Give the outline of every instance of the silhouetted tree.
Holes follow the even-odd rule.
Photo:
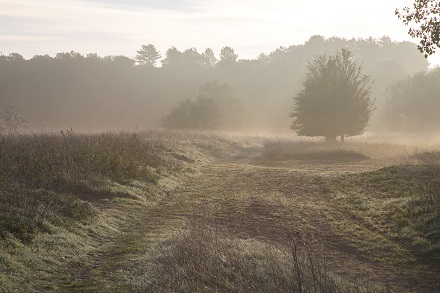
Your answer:
[[[176,48],[174,46],[168,49],[167,49],[165,57],[161,62],[163,67],[175,65],[181,65],[183,62],[183,57],[182,52],[181,52]]]
[[[417,48],[427,57],[435,52],[436,48],[440,48],[440,1],[436,0],[414,0],[413,9],[405,7],[400,11],[396,9],[395,13],[404,24],[408,26],[412,23],[414,23],[415,27],[410,27],[408,33],[411,37],[420,39],[420,43]]]
[[[125,56],[119,55],[115,55],[117,56],[107,56],[103,59],[108,63],[117,67],[122,67],[129,68],[135,65],[135,60],[132,59]]]
[[[69,51],[71,52],[58,53],[56,54],[55,59],[56,59],[67,62],[71,62],[80,60],[84,59],[84,57],[83,55],[79,53],[74,51]]]
[[[353,61],[350,51],[343,49],[332,56],[320,55],[314,60],[308,63],[306,78],[303,84],[303,90],[298,95],[294,97],[295,105],[293,110],[289,115],[294,119],[290,129],[295,130],[299,135],[308,136],[324,136],[329,141],[335,141],[337,136],[341,136],[341,141],[343,141],[345,136],[352,136],[362,134],[369,121],[373,108],[374,101],[370,96],[370,90],[371,86],[370,77],[362,73],[362,67]]]
[[[186,66],[193,67],[197,68],[203,66],[205,62],[203,55],[199,53],[198,52],[196,48],[189,48],[182,53],[182,63]]]
[[[217,62],[217,58],[216,58],[214,53],[212,49],[211,48],[207,48],[202,54],[202,55],[204,59],[204,64],[209,67],[213,67],[215,66]]]
[[[139,64],[146,65],[154,67],[156,66],[156,62],[161,58],[161,54],[160,53],[153,44],[150,44],[146,45],[142,45],[141,49],[137,51],[136,60]]]
[[[236,62],[238,58],[238,56],[231,47],[227,46],[226,46],[221,49],[219,64],[232,64]]]
[[[23,62],[25,61],[24,57],[20,54],[16,53],[12,53],[10,54],[6,57],[9,62]]]

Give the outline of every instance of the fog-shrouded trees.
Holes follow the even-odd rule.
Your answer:
[[[166,116],[161,120],[164,127],[172,129],[197,129],[202,130],[225,129],[232,129],[241,127],[243,117],[243,106],[240,99],[236,98],[232,92],[232,88],[226,83],[220,84],[216,82],[206,82],[199,90],[199,94],[194,100],[188,99],[181,102]]]
[[[345,48],[333,55],[321,55],[308,63],[306,77],[303,83],[303,88],[294,98],[295,105],[290,115],[293,120],[291,127],[299,136],[324,136],[327,141],[335,141],[338,135],[343,142],[345,136],[351,136],[358,135],[364,132],[374,108],[374,101],[371,97],[371,78],[363,73],[362,66],[353,61],[351,52]]]
[[[388,87],[388,93],[386,105],[385,120],[389,130],[395,131],[414,132],[438,132],[440,128],[440,67],[427,72],[420,72],[397,81]]]
[[[408,26],[413,25],[413,27],[410,27],[408,32],[411,37],[421,40],[417,48],[427,57],[435,52],[436,48],[440,48],[440,0],[415,0],[412,9],[408,7],[404,7],[400,12],[397,8],[395,13],[404,24]]]
[[[149,44],[147,45],[142,45],[141,49],[137,51],[136,60],[138,64],[147,65],[153,67],[155,67],[157,62],[161,57],[160,53],[153,44]]]
[[[217,62],[217,58],[216,58],[214,53],[212,49],[211,48],[207,48],[202,54],[202,55],[204,59],[205,65],[208,67],[213,67],[215,66]]]
[[[235,50],[228,46],[226,46],[222,48],[220,54],[220,59],[219,64],[232,64],[236,63],[238,58],[238,54],[235,54]]]
[[[336,37],[324,38],[314,36],[306,43],[282,47],[261,54],[257,59],[238,59],[232,49],[225,49],[222,56],[217,52],[210,49],[197,51],[193,48],[171,48],[163,52],[155,67],[139,64],[134,59],[118,55],[103,56],[93,53],[83,55],[76,52],[67,52],[51,56],[44,54],[28,59],[16,53],[0,55],[0,108],[7,106],[17,106],[28,120],[32,129],[43,127],[54,129],[73,127],[78,130],[114,129],[123,130],[137,126],[157,127],[163,117],[171,111],[178,101],[189,97],[196,98],[200,85],[211,79],[228,83],[234,90],[234,95],[240,97],[247,110],[243,128],[251,130],[287,129],[292,122],[287,113],[291,107],[291,100],[286,97],[301,90],[308,60],[312,60],[316,56],[342,48],[350,49],[356,61],[362,62],[364,69],[375,81],[372,87],[372,93],[376,98],[377,111],[371,120],[371,130],[381,130],[384,126],[383,114],[387,85],[409,74],[428,70],[428,62],[413,43],[392,41],[388,38],[348,39]],[[232,60],[228,65],[216,61],[221,60]]]

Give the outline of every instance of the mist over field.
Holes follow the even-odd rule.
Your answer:
[[[230,88],[230,93],[241,103],[243,108],[239,114],[241,122],[229,127],[239,130],[287,131],[290,124],[289,113],[293,105],[292,99],[300,90],[306,71],[307,64],[320,54],[334,54],[339,48],[346,48],[352,51],[354,60],[362,65],[364,73],[371,76],[373,82],[371,95],[375,98],[375,109],[369,130],[376,131],[390,129],[390,123],[386,123],[389,115],[400,116],[398,112],[385,115],[386,101],[392,99],[389,90],[396,83],[415,74],[428,72],[428,63],[418,51],[414,43],[394,41],[387,37],[379,39],[347,39],[335,37],[327,39],[321,36],[313,36],[303,44],[277,48],[270,52],[262,52],[255,60],[241,59],[231,47],[225,46],[220,53],[208,49],[201,53],[193,48],[171,48],[162,53],[158,52],[155,62],[140,59],[136,60],[123,56],[102,56],[72,52],[59,53],[54,56],[42,55],[26,60],[18,53],[0,57],[0,106],[16,106],[29,121],[30,128],[36,130],[44,129],[53,130],[72,128],[80,131],[143,129],[161,126],[161,121],[177,104],[197,97],[201,87],[207,83],[227,84]],[[392,104],[387,110],[398,111]]]
[[[247,292],[342,293],[440,292],[440,67],[435,63],[440,47],[440,1],[415,0],[408,8],[398,0],[355,3],[346,0],[297,2],[284,0],[202,1],[41,0],[0,0],[0,292],[106,292],[131,293],[156,292]]]

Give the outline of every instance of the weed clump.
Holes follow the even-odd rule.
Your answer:
[[[150,281],[140,280],[133,285],[138,292],[150,291],[154,292],[386,292],[371,285],[360,285],[345,281],[337,277],[328,270],[323,263],[314,258],[307,250],[298,248],[297,244],[294,239],[283,245],[276,245],[253,239],[240,239],[226,232],[212,227],[202,222],[193,221],[187,230],[181,231],[168,241],[155,261],[152,271],[146,277]]]
[[[129,194],[114,191],[109,188],[109,184],[128,184],[132,180],[141,180],[155,185],[159,177],[160,168],[166,168],[167,164],[160,156],[159,151],[136,134],[128,134],[124,133],[116,134],[111,133],[91,135],[73,133],[71,129],[58,135],[54,134],[8,135],[0,136],[0,182],[2,186],[0,193],[0,238],[5,238],[11,234],[24,242],[30,242],[37,231],[45,229],[45,222],[59,225],[67,221],[86,222],[96,214],[91,203],[105,198],[122,197],[129,197]]]

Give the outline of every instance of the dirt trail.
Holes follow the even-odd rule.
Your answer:
[[[218,159],[200,168],[198,173],[187,177],[185,182],[155,204],[151,206],[128,207],[131,216],[124,218],[125,226],[111,238],[98,240],[95,250],[91,251],[84,261],[84,266],[73,268],[72,277],[65,280],[60,290],[74,292],[95,292],[121,284],[127,283],[132,275],[138,274],[144,264],[149,261],[150,253],[166,238],[165,234],[182,226],[187,218],[194,217],[203,217],[240,237],[261,239],[269,242],[286,243],[287,238],[293,236],[321,259],[325,259],[331,269],[339,274],[358,277],[368,275],[370,280],[405,287],[405,277],[393,269],[386,268],[379,258],[387,256],[387,252],[372,252],[362,250],[362,246],[358,246],[334,223],[347,219],[332,205],[330,196],[323,188],[319,168],[304,170],[296,165],[284,163],[281,167],[269,162],[261,162],[262,145],[254,144],[241,148],[238,153],[226,159]],[[344,168],[340,165],[326,166],[326,171],[343,172]],[[363,164],[359,171],[371,168]]]

